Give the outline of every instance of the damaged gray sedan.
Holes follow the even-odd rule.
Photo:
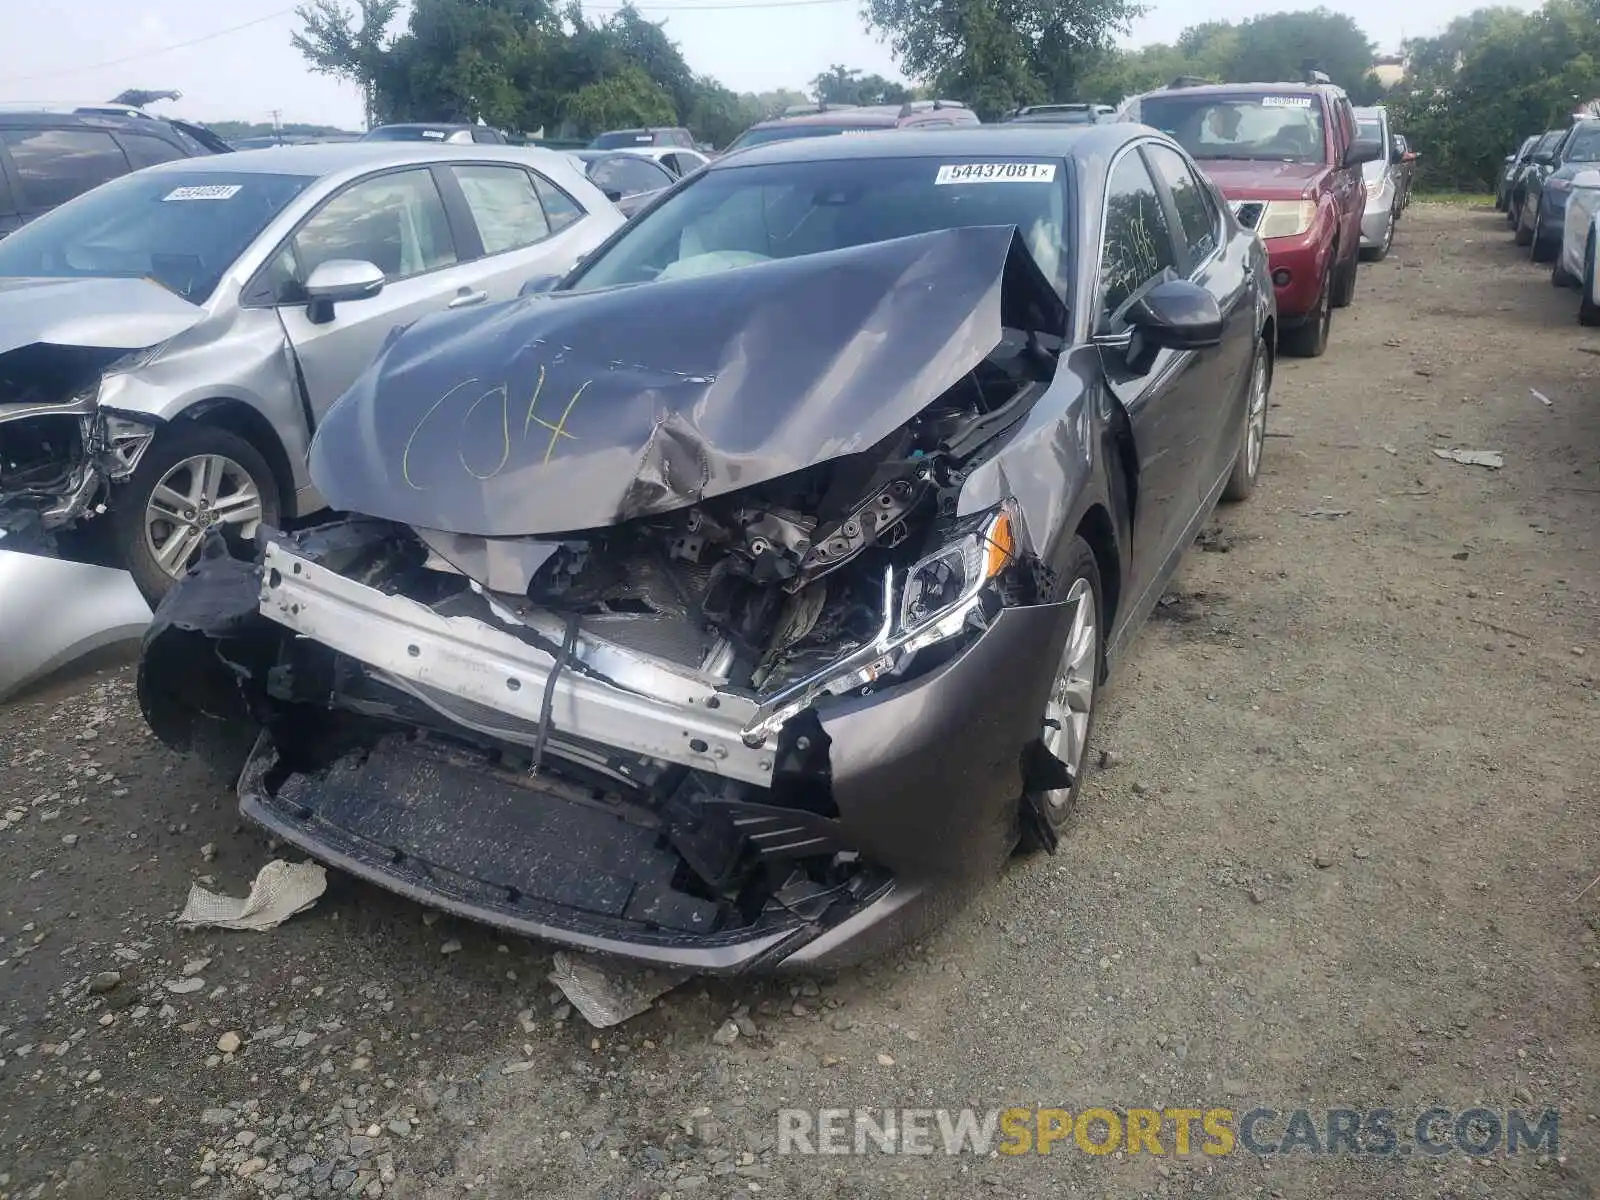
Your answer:
[[[1248,496],[1260,471],[1276,320],[1264,253],[1171,141],[1141,126],[1074,130],[1024,128],[787,142],[727,157],[681,183],[560,282],[510,304],[425,318],[398,334],[321,424],[309,458],[313,483],[345,517],[289,536],[263,529],[253,560],[232,557],[218,538],[160,606],[140,659],[139,692],[148,723],[171,746],[242,761],[242,811],[277,837],[357,876],[450,912],[573,947],[710,972],[841,965],[916,932],[947,896],[992,873],[1019,844],[1054,849],[1085,774],[1098,690],[1218,498]]]

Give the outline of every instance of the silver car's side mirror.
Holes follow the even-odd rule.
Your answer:
[[[330,259],[315,267],[303,286],[309,305],[309,317],[315,323],[324,323],[332,318],[335,304],[375,297],[383,288],[385,280],[382,270],[371,262],[351,259]]]

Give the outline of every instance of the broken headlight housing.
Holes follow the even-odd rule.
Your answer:
[[[761,745],[790,719],[824,694],[842,694],[904,671],[917,652],[986,625],[1001,601],[990,585],[1016,558],[1018,548],[1016,519],[1010,502],[958,522],[945,545],[913,565],[898,592],[892,568],[884,574],[883,625],[870,642],[812,675],[763,700],[755,718],[742,734],[747,745]]]

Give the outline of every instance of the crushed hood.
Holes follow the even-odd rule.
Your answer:
[[[493,537],[537,535],[591,529],[686,506],[872,447],[939,397],[999,344],[1005,326],[1058,334],[1065,330],[1065,307],[1011,226],[958,228],[677,280],[587,292],[549,293],[483,309],[432,316],[399,333],[320,425],[309,456],[312,479],[333,508],[451,533]]]
[[[203,319],[205,311],[148,279],[98,277],[90,278],[0,278],[0,354],[36,343],[133,351],[157,345],[193,327]]]

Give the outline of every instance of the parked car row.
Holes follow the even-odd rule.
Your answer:
[[[1574,121],[1567,129],[1548,131],[1536,141],[1516,169],[1515,178],[1509,182],[1508,219],[1513,228],[1516,245],[1528,247],[1534,263],[1554,262],[1560,255],[1565,234],[1565,210],[1574,186],[1575,177],[1600,165],[1600,119],[1587,118]]]

